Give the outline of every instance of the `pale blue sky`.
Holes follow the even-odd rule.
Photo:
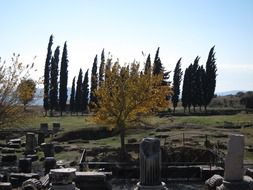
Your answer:
[[[36,64],[39,70],[36,76],[43,75],[44,65],[49,37],[52,33],[54,37],[54,48],[58,45],[62,48],[65,41],[67,41],[69,54],[69,84],[80,68],[84,70],[92,67],[93,60],[96,54],[100,54],[104,47],[107,55],[110,51],[114,58],[118,58],[122,64],[131,62],[135,59],[141,62],[145,60],[141,52],[150,53],[153,61],[157,47],[160,46],[160,57],[166,69],[173,71],[177,60],[182,56],[182,65],[184,69],[194,60],[196,56],[201,56],[200,64],[205,64],[210,47],[215,46],[218,70],[217,85],[216,92],[232,90],[253,90],[253,0],[247,0],[151,0],[52,0],[2,0],[0,4],[0,56],[4,59],[9,60],[13,52],[20,53],[24,62],[32,62],[33,57],[37,55]]]

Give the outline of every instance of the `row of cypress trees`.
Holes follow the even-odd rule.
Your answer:
[[[104,50],[103,48],[101,55],[101,59],[99,69],[98,68],[98,57],[97,55],[95,56],[92,68],[91,74],[90,89],[89,86],[89,70],[87,69],[83,78],[83,73],[82,69],[79,70],[78,79],[77,77],[77,82],[75,82],[75,77],[73,78],[72,83],[70,99],[70,108],[71,114],[74,112],[78,114],[79,112],[83,113],[87,113],[92,109],[96,108],[97,104],[98,104],[98,100],[95,94],[95,90],[101,85],[104,80],[105,65],[105,61]]]
[[[208,105],[211,101],[214,95],[216,84],[217,69],[214,49],[214,45],[210,50],[206,64],[204,69],[203,65],[199,65],[200,56],[197,56],[194,61],[194,62],[187,67],[184,73],[182,93],[182,105],[184,108],[184,113],[187,107],[190,113],[192,106],[194,113],[197,106],[201,109],[203,105],[206,111]],[[175,109],[179,101],[180,89],[180,85],[182,78],[183,73],[181,69],[181,57],[176,65],[174,72],[173,83],[173,89],[174,95],[172,96],[172,100],[174,111],[175,113]]]
[[[61,115],[64,110],[65,112],[67,99],[68,98],[67,93],[68,69],[68,60],[67,43],[65,42],[64,44],[63,51],[61,59],[60,74],[60,78],[58,81],[59,70],[60,52],[60,46],[57,46],[53,54],[52,55],[53,35],[51,35],[49,39],[49,41],[47,51],[47,55],[45,64],[44,75],[44,90],[43,103],[46,115],[47,115],[48,110],[50,110],[50,115],[54,114],[53,113],[53,110],[58,109],[60,109]]]
[[[196,57],[193,64],[190,64],[188,68],[186,68],[183,79],[182,100],[182,105],[184,108],[184,112],[188,107],[189,113],[192,106],[195,112],[196,105],[200,107],[204,106],[205,110],[214,95],[216,83],[216,74],[217,68],[215,63],[216,59],[215,58],[214,47],[212,47],[209,53],[205,68],[199,65],[199,61],[200,57]],[[65,41],[62,56],[60,74],[60,80],[58,83],[58,67],[60,51],[60,47],[58,45],[53,56],[52,53],[53,36],[51,35],[49,40],[44,75],[44,108],[46,112],[46,116],[49,109],[51,112],[55,109],[60,109],[61,115],[66,109],[66,103],[68,98],[67,93],[68,68],[67,45]],[[86,112],[96,107],[98,102],[95,91],[101,84],[104,80],[105,70],[105,61],[104,50],[103,48],[101,55],[100,65],[98,70],[98,60],[97,55],[95,56],[92,68],[90,82],[90,89],[89,86],[89,70],[86,70],[84,77],[82,69],[79,70],[78,78],[74,77],[72,83],[69,107],[71,113]],[[166,71],[163,66],[159,54],[160,47],[157,48],[153,64],[151,62],[150,53],[147,57],[144,68],[144,74],[150,72],[154,75],[163,74],[162,85],[171,85],[169,79],[170,71]],[[172,97],[167,97],[173,102],[174,113],[180,98],[180,87],[182,80],[183,73],[181,67],[181,57],[177,63],[174,72],[172,87],[174,93]]]

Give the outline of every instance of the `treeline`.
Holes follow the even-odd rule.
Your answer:
[[[182,98],[182,106],[184,107],[184,111],[185,111],[187,107],[189,112],[191,111],[191,107],[193,107],[193,111],[195,112],[195,108],[198,106],[200,108],[200,112],[202,107],[204,107],[205,111],[206,111],[207,106],[211,101],[214,95],[216,84],[217,69],[215,56],[214,47],[212,47],[209,53],[208,58],[206,62],[205,69],[203,65],[199,65],[200,56],[197,56],[194,61],[192,65],[191,63],[188,68],[186,68],[184,75],[183,83]]]
[[[96,91],[106,78],[106,71],[112,64],[112,59],[108,58],[106,61],[103,48],[99,61],[97,55],[95,56],[91,71],[91,76],[89,80],[89,68],[85,72],[80,68],[78,76],[72,79],[72,84],[69,105],[67,105],[68,95],[67,91],[68,77],[68,62],[67,42],[64,45],[60,63],[60,47],[58,45],[53,54],[52,50],[53,40],[52,34],[49,39],[44,74],[44,107],[46,116],[49,110],[51,116],[54,110],[59,110],[61,114],[65,111],[70,111],[71,113],[89,113],[91,109],[93,112],[99,107],[98,103],[99,101],[96,95]],[[217,68],[215,62],[215,56],[214,47],[211,48],[205,67],[199,65],[199,61],[200,57],[197,56],[193,63],[186,69],[183,76],[181,65],[181,57],[178,61],[174,70],[174,75],[172,83],[169,81],[170,71],[166,71],[159,56],[159,52],[160,48],[158,46],[153,63],[152,64],[150,53],[147,57],[143,70],[140,74],[164,75],[160,85],[167,85],[172,87],[173,93],[172,97],[167,97],[167,99],[171,101],[175,112],[176,108],[180,99],[181,82],[183,81],[182,96],[182,106],[190,112],[192,106],[194,111],[197,106],[206,108],[210,102],[214,95],[216,83]],[[58,66],[61,62],[60,68],[60,72]]]

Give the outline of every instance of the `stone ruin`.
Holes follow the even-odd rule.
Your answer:
[[[160,140],[156,138],[144,138],[140,144],[140,182],[137,183],[137,187],[136,190],[165,190],[167,189],[165,183],[161,181],[161,157]]]
[[[108,183],[106,174],[102,172],[92,171],[77,171],[73,168],[62,168],[65,166],[57,166],[54,149],[54,144],[50,143],[42,143],[41,148],[44,153],[44,165],[43,176],[33,172],[32,164],[34,160],[33,154],[36,152],[37,143],[35,135],[31,133],[26,134],[25,157],[19,158],[13,153],[1,157],[2,161],[3,161],[10,165],[17,162],[17,169],[9,173],[9,180],[3,180],[3,175],[0,173],[0,190],[5,189],[6,190],[23,186],[22,187],[23,190],[36,189],[46,189],[50,188],[52,190],[64,189],[68,190],[81,189],[89,190],[93,189],[97,190],[104,189],[108,190],[112,189],[111,185]],[[239,190],[246,190],[253,189],[253,179],[244,175],[243,158],[244,160],[244,136],[240,135],[231,135],[228,144],[228,151],[225,162],[225,171],[224,178],[220,175],[215,175],[206,181],[206,183],[209,189],[224,190],[236,189]],[[144,138],[141,142],[139,147],[140,169],[139,181],[136,186],[135,190],[167,190],[166,184],[162,182],[161,169],[161,151],[159,138]],[[14,139],[9,141],[15,144],[21,144],[20,139]]]
[[[252,178],[248,176],[244,176],[244,168],[243,164],[244,156],[244,137],[243,135],[233,134],[234,135],[230,135],[228,145],[228,151],[225,160],[225,169],[224,178],[218,175],[215,175],[206,181],[206,185],[207,185],[209,189],[224,190],[249,190],[253,189],[253,182]]]

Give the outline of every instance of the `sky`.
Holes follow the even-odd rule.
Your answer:
[[[59,45],[62,49],[65,41],[67,40],[69,65],[69,77],[68,84],[71,85],[72,78],[78,74],[80,67],[85,73],[87,69],[91,70],[94,58],[97,53],[99,58],[104,47],[106,57],[112,56],[115,62],[118,58],[122,65],[133,62],[135,60],[143,64],[149,52],[153,61],[158,46],[160,49],[160,58],[165,69],[172,73],[178,60],[182,57],[182,66],[183,70],[193,62],[196,56],[200,56],[199,64],[205,65],[209,50],[215,45],[217,72],[216,92],[221,92],[233,90],[253,90],[253,0],[247,0],[121,0],[21,0],[2,0],[0,4],[0,57],[8,63],[14,53],[20,54],[21,61],[25,63],[32,63],[36,55],[35,64],[38,71],[32,74],[35,78],[43,75],[48,43],[50,35],[54,35],[53,50]]]

